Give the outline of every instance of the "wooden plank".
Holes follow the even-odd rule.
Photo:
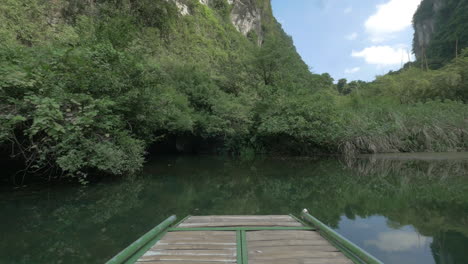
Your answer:
[[[169,232],[139,259],[137,263],[145,264],[154,263],[173,263],[171,264],[182,263],[192,264],[201,263],[236,263],[237,255],[236,236],[236,232],[232,231],[186,231],[182,232]]]
[[[235,232],[225,231],[217,231],[205,230],[203,231],[195,231],[175,232],[170,232],[164,237],[169,236],[204,236],[208,235],[213,236],[235,236]]]
[[[185,241],[189,240],[208,241],[216,241],[227,240],[231,240],[236,237],[234,236],[227,235],[225,236],[212,236],[208,235],[200,236],[170,236],[166,235],[161,241]]]
[[[150,260],[146,261],[139,261],[135,263],[138,264],[218,264],[233,263],[237,263],[237,261],[187,261],[181,260],[183,261],[171,260],[167,261],[163,260]]]
[[[316,229],[312,227],[302,226],[292,226],[287,227],[281,226],[263,226],[251,227],[247,227],[239,226],[241,227],[232,226],[230,227],[201,227],[179,228],[169,228],[168,231],[171,232],[192,231],[237,231],[241,230],[246,231],[251,231],[272,230],[303,230],[316,231]]]
[[[234,242],[226,242],[225,240],[213,241],[215,240],[205,241],[188,240],[186,241],[166,241],[168,242],[162,241],[158,242],[159,245],[210,245],[215,244],[219,245],[232,246],[236,246],[236,243]]]
[[[346,264],[352,262],[318,233],[314,231],[302,230],[264,230],[262,231],[251,231],[247,232],[247,239],[249,264],[255,263],[260,264],[277,264],[281,263],[296,264],[314,264],[323,263]]]
[[[249,257],[258,256],[276,256],[280,255],[281,258],[288,257],[296,257],[300,255],[303,256],[317,257],[330,256],[335,257],[342,256],[338,250],[327,250],[325,251],[320,248],[317,250],[313,250],[313,248],[308,248],[305,246],[301,247],[287,247],[275,248],[249,249]]]
[[[273,240],[321,240],[324,238],[314,231],[287,230],[278,230],[274,232],[268,231],[251,231],[247,233],[247,237],[250,241]]]
[[[192,240],[196,239],[203,240],[229,240],[235,238],[233,237],[236,237],[231,234],[221,235],[212,235],[208,234],[200,235],[184,235],[185,232],[177,232],[183,234],[176,234],[178,235],[170,234],[175,232],[171,232],[166,234],[163,238],[163,240],[169,240],[167,241],[176,240]],[[232,233],[235,231],[228,231]]]
[[[204,261],[208,262],[212,261],[225,262],[234,262],[237,260],[236,256],[230,256],[202,255],[192,255],[186,256],[180,255],[182,256],[174,255],[156,255],[154,256],[145,256],[141,257],[138,261],[192,261]]]
[[[225,227],[253,227],[257,226],[276,227],[282,226],[287,227],[302,227],[303,225],[290,216],[286,215],[280,216],[269,215],[271,216],[191,216],[177,227],[182,228]]]
[[[277,240],[273,241],[248,241],[249,248],[252,247],[260,247],[281,246],[289,246],[308,245],[312,246],[315,245],[329,245],[331,244],[327,241],[323,240]]]
[[[231,222],[246,221],[253,222],[257,221],[262,222],[297,222],[295,219],[289,216],[192,216],[185,220],[184,223],[195,223],[218,222]]]
[[[295,246],[288,246],[293,248],[290,249],[294,251],[296,250],[301,251],[306,251],[317,252],[315,251],[324,252],[338,252],[339,250],[333,246],[329,245],[299,245]],[[252,248],[248,251],[250,252],[257,251],[264,253],[272,252],[280,250],[281,250],[286,247],[284,246],[270,246],[266,247],[258,247]]]
[[[157,245],[157,248],[155,247],[151,248],[153,249],[160,249],[175,250],[179,249],[180,250],[193,250],[197,249],[204,250],[213,250],[220,249],[233,250],[237,249],[235,244],[231,246],[213,243],[199,244],[174,244],[168,243],[165,245],[160,245],[162,244]]]
[[[305,235],[309,235],[309,234],[318,236],[322,236],[317,232],[313,230],[300,230],[302,229],[294,230],[284,230],[278,229],[280,230],[274,230],[274,232],[271,231],[273,230],[256,230],[250,231],[246,234],[249,236],[263,235],[276,236],[286,236]]]
[[[271,252],[267,254],[261,253],[253,249],[254,254],[248,254],[249,260],[270,260],[279,259],[300,258],[306,259],[315,258],[332,258],[341,257],[344,255],[340,252],[324,252],[302,251],[297,251],[285,247],[282,251]]]
[[[253,221],[238,221],[234,222],[217,222],[195,223],[185,223],[185,222],[179,225],[180,228],[202,227],[224,227],[237,226],[241,227],[243,226],[247,227],[264,226],[271,226],[298,227],[303,225],[298,222],[273,222]]]
[[[171,256],[236,256],[236,249],[230,250],[167,250],[153,249],[146,252],[143,257],[158,256],[164,255]]]
[[[345,258],[332,258],[334,259],[324,258],[307,259],[297,258],[292,258],[288,259],[268,260],[249,260],[249,264],[352,264],[354,263],[350,260]]]
[[[187,221],[195,219],[294,219],[290,216],[288,215],[225,215],[219,216],[221,215],[209,215],[205,216],[191,216],[187,219],[185,220]]]

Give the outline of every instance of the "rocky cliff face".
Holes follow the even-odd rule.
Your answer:
[[[424,0],[421,4],[416,13],[413,20],[414,31],[415,29],[413,44],[413,50],[417,59],[422,58],[423,54],[423,50],[428,47],[433,37],[435,30],[436,23],[436,19],[440,11],[444,6],[446,1],[442,0]]]
[[[238,31],[245,35],[252,31],[256,33],[258,37],[259,44],[261,44],[263,38],[262,25],[262,19],[261,10],[255,5],[254,0],[229,0],[230,4],[233,5],[231,16],[231,20],[234,25]]]
[[[413,23],[415,31],[413,43],[413,50],[418,60],[427,63],[430,68],[435,69],[442,67],[460,54],[462,50],[468,47],[468,1],[464,0],[423,0],[413,18]]]
[[[263,40],[262,23],[262,15],[264,12],[269,10],[269,0],[267,9],[263,9],[258,6],[255,0],[226,0],[231,6],[231,10],[230,17],[232,23],[239,32],[246,36],[251,32],[255,32],[257,36],[258,43],[260,46]],[[187,5],[184,0],[165,0],[174,2],[177,6],[181,15],[190,15],[189,9]],[[201,4],[208,6],[212,5],[212,0],[199,0]]]

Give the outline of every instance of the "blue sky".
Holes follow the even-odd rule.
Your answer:
[[[292,36],[296,47],[299,53],[314,73],[321,73],[328,72],[336,80],[343,78],[350,80],[362,80],[371,81],[378,75],[384,74],[391,70],[398,70],[402,64],[414,59],[411,49],[413,34],[411,23],[412,16],[421,0],[272,0],[273,10],[275,17],[282,25],[287,34]]]

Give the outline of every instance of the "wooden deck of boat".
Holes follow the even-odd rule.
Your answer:
[[[354,263],[344,255],[313,229],[306,227],[291,216],[283,215],[275,216],[191,216],[174,228],[170,229],[168,233],[142,256],[136,263],[141,264],[219,264],[223,263],[254,264],[340,264]]]

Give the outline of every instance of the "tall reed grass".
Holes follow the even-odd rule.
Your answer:
[[[346,126],[344,136],[338,143],[339,150],[346,154],[371,153],[407,152],[430,151],[434,152],[453,151],[460,151],[468,149],[468,105],[459,102],[447,100],[443,101],[436,100],[412,105],[386,104],[375,104],[357,108],[345,114]]]

